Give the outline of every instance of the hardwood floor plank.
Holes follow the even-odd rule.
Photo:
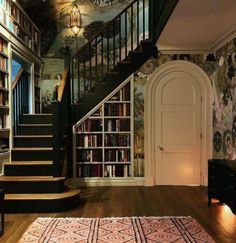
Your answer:
[[[191,216],[196,219],[215,240],[218,243],[231,243],[236,242],[236,215],[232,214],[230,210],[225,205],[220,205],[217,201],[213,201],[212,207],[208,208],[207,203],[207,192],[206,188],[202,187],[163,186],[157,186],[153,187],[91,187],[82,189],[80,207],[66,212],[46,214],[6,214],[5,219],[5,234],[0,238],[0,242],[13,243],[17,242],[23,233],[34,220],[38,217],[114,217],[137,216]]]

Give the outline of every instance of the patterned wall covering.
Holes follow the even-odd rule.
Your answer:
[[[60,65],[60,69],[52,64],[58,65],[57,64],[60,58],[63,62],[65,58],[65,52],[69,51],[72,56],[76,51],[76,39],[69,27],[70,19],[70,13],[75,3],[78,5],[82,16],[82,27],[78,34],[77,38],[78,48],[84,44],[98,31],[110,20],[124,9],[132,0],[106,0],[102,1],[86,0],[51,0],[50,3],[54,9],[52,14],[56,20],[56,25],[53,29],[54,31],[56,27],[56,35],[52,35],[52,31],[47,31],[42,37],[45,48],[43,48],[44,68],[42,78],[42,108],[43,112],[48,112],[53,95],[53,88],[56,82],[55,73],[55,68],[57,71],[57,75],[62,75],[65,67]],[[44,23],[44,27],[48,25],[48,23]],[[25,0],[27,4],[29,0]],[[53,43],[50,46],[49,43]]]
[[[144,111],[144,102],[145,88],[150,76],[155,70],[156,68],[165,63],[172,60],[186,60],[194,63],[201,67],[207,74],[212,82],[213,92],[213,158],[217,158],[236,159],[236,75],[236,38],[229,43],[215,53],[207,55],[166,55],[160,54],[157,59],[151,59],[145,63],[143,67],[135,73],[135,83],[134,87],[135,99],[134,104],[135,102],[135,120],[134,118],[135,126],[135,133],[134,137],[135,145],[135,152],[134,156],[135,160],[135,175],[140,176],[144,175]]]

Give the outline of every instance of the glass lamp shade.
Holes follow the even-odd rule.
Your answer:
[[[73,35],[78,35],[80,29],[82,25],[82,23],[81,14],[79,9],[76,4],[75,6],[74,4],[74,6],[71,12],[70,17],[70,27],[72,31],[75,34]]]

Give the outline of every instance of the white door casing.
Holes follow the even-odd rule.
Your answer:
[[[145,101],[145,120],[144,124],[145,136],[145,186],[151,186],[157,184],[196,184],[207,185],[207,160],[212,157],[212,86],[209,78],[203,70],[195,64],[185,61],[171,61],[160,66],[152,75],[147,83]],[[165,151],[179,152],[177,157],[176,164],[171,166],[179,168],[174,173],[178,175],[179,183],[171,179],[166,178],[171,178],[170,174],[166,174],[171,165],[167,166],[163,168],[163,163],[160,163],[160,156],[166,161],[171,161],[171,153],[165,153]],[[194,133],[181,138],[186,146],[178,146],[173,139],[177,138],[186,127],[193,128],[193,123],[195,127]],[[188,89],[193,95],[196,90],[200,91],[202,99],[201,105],[199,96],[191,100],[191,95],[187,95],[183,92],[183,88]],[[156,112],[158,101],[168,104],[169,108],[166,105],[162,106],[166,109],[162,116]],[[177,86],[176,92],[182,94],[178,96],[171,95],[165,92],[172,88],[171,86]],[[190,159],[196,159],[194,164],[188,168],[184,163],[180,164],[181,161]],[[164,134],[158,133],[161,127],[161,123],[165,124],[164,127],[168,132]],[[162,151],[158,150],[158,146],[162,146],[161,140],[165,142],[167,147]],[[197,149],[196,146],[200,146],[199,149],[201,152],[199,156],[201,158],[195,158]],[[160,93],[161,87],[167,85],[163,95]],[[192,181],[186,178],[191,174],[196,178]],[[167,146],[169,138],[172,138],[172,145]],[[176,126],[172,130],[173,122],[171,121],[174,117]],[[183,157],[183,147],[186,153],[189,157]],[[202,139],[200,144],[200,130],[202,134]],[[173,105],[173,102],[177,102],[180,106]],[[180,82],[179,89],[175,82]],[[201,162],[197,168],[197,160]],[[195,103],[191,105],[183,104],[186,103]],[[161,176],[160,172],[160,167],[163,172]],[[171,107],[176,109],[176,111],[170,109]],[[201,173],[201,179],[197,176]],[[180,76],[184,79],[181,81]],[[180,178],[182,172],[182,180]],[[159,122],[161,118],[163,121]],[[182,108],[178,111],[181,106]],[[187,124],[182,123],[183,121]],[[185,111],[183,115],[183,110]]]

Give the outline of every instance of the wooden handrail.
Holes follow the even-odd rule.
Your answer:
[[[12,84],[12,90],[14,90],[18,82],[19,81],[22,74],[24,70],[22,67],[17,74]]]
[[[65,87],[67,81],[68,73],[69,75],[69,71],[70,70],[66,69],[63,74],[63,77],[61,83],[58,88],[57,93],[57,99],[60,103],[62,100],[62,99]]]

